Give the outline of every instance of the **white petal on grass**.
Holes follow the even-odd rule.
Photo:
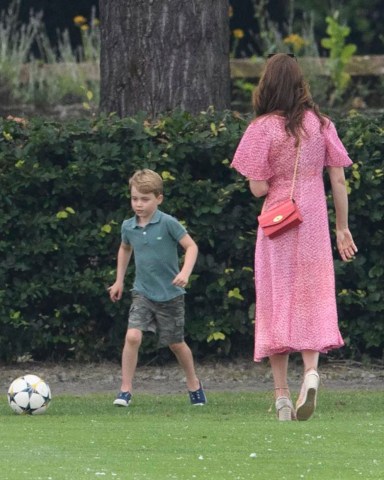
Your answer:
[[[250,454],[249,457],[252,458],[256,458],[257,456],[258,455],[254,452]]]

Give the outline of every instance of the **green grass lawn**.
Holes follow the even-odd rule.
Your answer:
[[[321,390],[319,396],[319,406],[313,418],[306,422],[277,422],[274,411],[269,411],[272,404],[272,394],[260,393],[208,393],[209,404],[204,407],[191,407],[185,395],[136,395],[129,408],[117,408],[112,405],[113,395],[55,396],[47,413],[40,416],[22,416],[14,414],[7,404],[6,396],[0,398],[0,480],[61,480],[106,479],[124,480],[207,479],[233,480],[250,479],[320,479],[325,480],[350,479],[384,479],[384,392],[340,392]]]

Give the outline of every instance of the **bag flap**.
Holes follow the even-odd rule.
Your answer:
[[[292,215],[296,212],[296,205],[291,199],[281,204],[266,212],[264,212],[258,216],[258,220],[261,227],[267,227],[276,226],[285,221]]]

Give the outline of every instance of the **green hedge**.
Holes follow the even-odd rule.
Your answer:
[[[260,203],[252,198],[245,183],[228,166],[247,121],[233,112],[217,113],[210,111],[195,117],[178,112],[149,124],[140,114],[134,118],[120,119],[114,117],[80,120],[65,124],[34,119],[26,125],[0,119],[0,229],[0,357],[8,362],[22,355],[31,355],[34,359],[59,358],[94,359],[120,357],[130,299],[129,288],[133,278],[133,268],[128,272],[125,298],[118,304],[110,303],[106,289],[114,280],[121,221],[131,215],[127,184],[127,179],[135,169],[147,167],[158,171],[165,180],[165,201],[162,208],[186,223],[191,234],[199,244],[200,254],[186,299],[188,340],[196,353],[228,354],[251,349],[252,344],[254,303],[253,264],[256,218]],[[355,115],[338,122],[339,131],[356,165],[348,173],[350,190],[350,223],[359,248],[358,259],[347,265],[336,260],[341,327],[347,342],[346,354],[355,356],[365,354],[382,355],[384,342],[383,258],[382,254],[383,226],[383,119]],[[149,353],[154,347],[153,340],[146,340],[143,350]]]
[[[352,111],[350,116],[338,122],[339,133],[345,144],[354,163],[353,167],[347,173],[350,195],[349,200],[350,204],[349,223],[359,250],[356,260],[347,265],[343,264],[340,260],[336,260],[336,269],[341,329],[344,335],[348,349],[352,356],[359,358],[365,355],[383,357],[384,337],[384,257],[383,253],[384,235],[384,114],[373,117],[359,115]],[[332,210],[332,220],[334,226],[334,214]]]

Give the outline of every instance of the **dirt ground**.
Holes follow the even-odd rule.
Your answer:
[[[101,392],[111,392],[112,396],[119,390],[120,382],[120,365],[116,363],[79,364],[73,363],[54,364],[33,362],[27,362],[9,366],[0,366],[0,387],[2,393],[6,393],[11,382],[19,376],[32,373],[40,376],[49,384],[53,395],[62,394],[84,395],[88,393]],[[202,381],[207,392],[212,391],[269,391],[273,389],[273,384],[270,369],[267,362],[255,364],[250,357],[230,361],[226,360],[204,361],[196,363],[197,374]],[[384,368],[382,364],[365,366],[356,362],[344,361],[330,361],[321,365],[319,369],[321,376],[322,388],[346,390],[380,390],[384,391]],[[185,392],[185,378],[177,363],[172,362],[162,366],[139,365],[136,373],[134,387],[135,393],[171,394]],[[293,391],[298,390],[301,382],[302,372],[300,366],[292,364],[289,371],[289,380]]]

